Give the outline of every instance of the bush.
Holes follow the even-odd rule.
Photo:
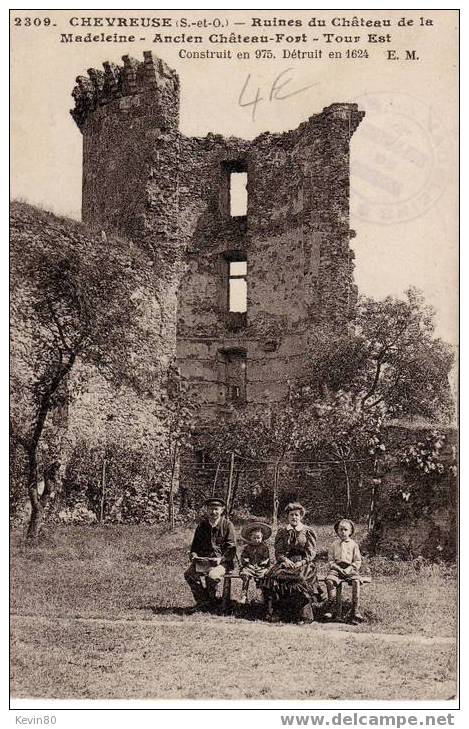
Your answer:
[[[65,470],[64,487],[64,496],[67,509],[72,511],[76,504],[83,505],[100,521],[102,509],[103,521],[114,523],[154,523],[166,520],[168,516],[167,497],[169,484],[164,462],[159,461],[147,448],[131,449],[112,443],[105,448],[87,446],[85,442],[79,442],[71,453]],[[104,500],[103,497],[103,478],[104,480]]]
[[[96,514],[93,511],[89,510],[86,504],[81,502],[77,502],[71,507],[59,511],[58,516],[59,521],[65,524],[92,524],[97,522]]]

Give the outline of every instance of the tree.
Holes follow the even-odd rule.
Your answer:
[[[356,326],[357,335],[362,339],[367,357],[363,364],[362,406],[365,411],[380,408],[384,416],[420,416],[441,422],[449,422],[453,413],[453,404],[449,384],[449,375],[454,359],[452,347],[434,336],[434,310],[426,304],[422,293],[411,287],[406,293],[406,299],[401,300],[388,297],[382,301],[362,299]]]
[[[457,551],[457,481],[456,432],[451,428],[432,430],[418,428],[407,433],[406,439],[395,449],[384,477],[374,527],[367,540],[367,546],[373,552],[392,555],[399,555],[406,558],[454,559]]]
[[[285,463],[300,471],[291,458],[300,454],[303,460],[339,476],[344,483],[343,513],[350,516],[354,507],[354,496],[369,479],[375,489],[380,483],[380,473],[387,463],[387,426],[398,418],[420,416],[440,422],[451,418],[453,408],[448,378],[454,360],[450,346],[434,337],[433,311],[425,303],[421,294],[412,288],[402,300],[389,297],[379,302],[366,298],[361,299],[356,319],[346,331],[317,330],[305,358],[307,365],[296,381],[290,384],[288,400],[273,405],[262,413],[253,414],[243,408],[235,410],[228,421],[209,425],[200,445],[210,453],[218,477],[219,466],[234,454],[237,463],[243,462],[252,468],[273,470],[273,520],[277,519],[280,477]],[[370,513],[374,508],[372,495]]]
[[[246,414],[244,409],[234,412],[230,420],[217,423],[216,427],[210,424],[207,435],[202,435],[201,445],[210,452],[213,460],[220,462],[232,456],[243,464],[243,469],[256,464],[263,467],[262,470],[273,469],[272,504],[272,516],[274,531],[277,527],[279,500],[279,487],[281,466],[288,454],[295,451],[300,441],[300,424],[295,409],[288,403],[274,403],[263,412]],[[229,496],[228,510],[232,507],[236,494],[236,486]],[[236,483],[239,477],[239,470]]]
[[[436,422],[448,422],[452,416],[453,406],[449,384],[449,375],[453,361],[453,353],[449,345],[434,336],[434,311],[425,304],[422,294],[415,289],[409,289],[404,300],[388,297],[382,301],[362,297],[359,304],[357,317],[349,331],[333,336],[327,331],[319,331],[308,352],[308,367],[295,385],[295,400],[303,415],[303,447],[308,447],[318,454],[328,453],[342,465],[346,487],[345,512],[350,512],[352,499],[349,461],[375,464],[385,452],[385,427],[392,419],[413,416],[422,416]],[[363,468],[357,467],[358,481],[362,478]]]
[[[12,328],[12,351],[11,407],[13,436],[25,452],[24,482],[31,504],[31,516],[28,531],[29,538],[36,540],[40,529],[43,510],[53,490],[57,473],[56,459],[44,467],[45,485],[41,495],[38,490],[38,459],[53,414],[67,399],[67,380],[84,365],[92,365],[107,379],[119,386],[128,385],[148,395],[158,381],[158,365],[151,371],[140,362],[156,343],[149,340],[145,316],[145,292],[151,292],[154,273],[145,255],[126,241],[116,238],[102,239],[101,235],[91,234],[78,224],[18,203],[12,206],[11,232]],[[159,363],[153,352],[153,362]]]
[[[361,483],[365,472],[371,473],[376,467],[376,461],[384,452],[386,448],[383,442],[381,430],[382,419],[379,413],[363,411],[359,406],[359,400],[344,390],[332,391],[328,390],[323,392],[320,400],[306,400],[300,390],[297,403],[299,407],[298,419],[301,435],[301,447],[313,460],[317,460],[324,468],[341,473],[345,484],[345,496],[342,512],[345,516],[351,516],[353,508],[353,488],[352,483],[354,479]]]
[[[177,472],[180,455],[183,449],[187,450],[192,448],[192,435],[195,425],[198,405],[190,396],[187,379],[182,376],[175,362],[171,362],[167,372],[166,395],[157,411],[162,419],[166,419],[167,425],[167,458],[170,475],[168,494],[168,513],[170,530],[173,530],[175,525],[175,515],[174,498],[177,481]]]

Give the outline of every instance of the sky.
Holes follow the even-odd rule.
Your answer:
[[[12,28],[11,97],[11,186],[12,196],[74,218],[80,219],[82,138],[69,113],[75,77],[107,60],[118,62],[126,52],[139,59],[148,48],[177,70],[181,83],[181,131],[186,135],[205,136],[208,132],[252,138],[265,131],[286,131],[334,102],[356,102],[367,114],[353,137],[351,147],[351,228],[357,232],[352,244],[356,257],[355,279],[361,293],[379,298],[389,295],[400,296],[410,285],[419,287],[436,310],[437,335],[456,345],[458,336],[458,239],[457,14],[453,11],[237,11],[65,11],[34,11],[37,17],[52,15],[56,25],[27,31],[23,24]],[[222,13],[227,22],[242,22],[246,25],[231,28],[244,33],[285,31],[281,28],[254,31],[251,27],[253,14],[299,19],[305,24],[312,18],[392,18],[394,25],[402,15],[414,22],[411,27],[392,29],[392,46],[402,55],[406,49],[416,49],[419,60],[388,61],[385,47],[358,44],[369,51],[371,58],[345,59],[345,52],[355,50],[357,45],[320,43],[324,53],[321,59],[282,58],[279,51],[275,60],[253,58],[254,46],[250,46],[251,59],[239,61],[180,58],[180,45],[152,43],[154,32],[145,32],[145,41],[128,44],[60,44],[60,32],[87,32],[70,26],[70,17],[171,15],[175,18],[185,17],[190,12],[199,19],[213,19],[215,12]],[[303,89],[285,98],[270,98],[274,81],[286,83],[278,97]],[[423,12],[432,17],[433,25],[421,28],[418,21]],[[367,35],[360,29],[338,28],[335,33]],[[227,48],[204,44],[185,49]],[[341,58],[324,58],[329,53],[341,52]],[[258,93],[260,100],[254,111],[251,102]],[[29,11],[13,11],[23,20]],[[303,33],[304,27],[287,32]],[[230,46],[235,51],[248,46]]]

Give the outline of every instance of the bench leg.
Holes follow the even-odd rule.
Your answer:
[[[227,579],[225,576],[223,584],[222,599],[222,613],[225,614],[227,613],[231,600],[231,579]]]
[[[359,580],[354,580],[352,583],[352,605],[355,612],[359,611],[360,595],[360,584]]]
[[[241,598],[240,602],[244,604],[245,603],[247,602],[248,593],[250,581],[251,581],[251,577],[249,576],[243,575],[241,579],[242,579],[242,587]]]
[[[336,588],[336,619],[339,620],[342,618],[342,583],[339,583]]]

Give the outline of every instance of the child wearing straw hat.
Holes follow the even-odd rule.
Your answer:
[[[242,552],[240,558],[240,562],[241,566],[240,575],[242,579],[242,592],[240,600],[241,603],[246,603],[249,583],[251,578],[258,579],[264,576],[270,564],[270,558],[269,549],[266,543],[272,532],[271,528],[266,524],[258,522],[254,522],[246,525],[242,528],[241,535],[243,539],[247,543]]]

